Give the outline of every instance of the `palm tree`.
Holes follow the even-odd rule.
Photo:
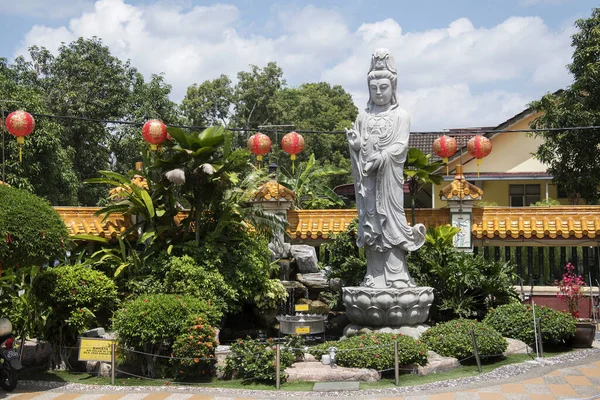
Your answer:
[[[404,170],[404,177],[408,185],[411,198],[412,226],[414,226],[416,222],[415,205],[415,198],[424,186],[434,184],[439,185],[442,181],[442,176],[435,173],[443,164],[441,161],[430,163],[430,154],[425,155],[422,151],[416,148],[410,148],[407,155]]]

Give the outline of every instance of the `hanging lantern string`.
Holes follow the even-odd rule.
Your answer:
[[[434,131],[414,131],[409,133],[416,135],[441,135],[445,134],[453,137],[464,136],[473,136],[478,134],[513,133],[525,133],[544,132],[600,129],[600,125],[592,125],[590,126],[562,127],[548,128],[512,129],[501,129],[497,130],[491,129],[472,131],[450,131],[446,130]],[[39,113],[30,113],[35,117],[95,122],[109,124],[116,124],[136,126],[143,126],[144,122],[119,120],[100,119],[83,117],[58,115]],[[249,131],[255,132],[272,133],[276,133],[277,129],[228,127],[225,129],[235,132],[245,133]],[[303,134],[346,134],[346,132],[341,130],[333,130],[329,131],[323,130],[312,130],[294,130],[298,133]],[[203,130],[209,127],[207,126],[174,124],[168,124],[168,126],[186,129],[192,129]]]

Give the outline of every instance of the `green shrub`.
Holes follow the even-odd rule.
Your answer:
[[[173,345],[173,363],[177,370],[176,376],[182,377],[204,375],[210,375],[214,369],[215,361],[215,350],[217,346],[216,335],[216,330],[204,321],[203,317],[199,316],[189,319],[186,325],[188,326],[184,333],[180,334],[176,339]]]
[[[199,264],[190,256],[185,255],[181,257],[170,257],[166,263],[166,273],[163,286],[166,293],[181,294],[185,294],[196,297],[205,301],[223,312],[227,311],[228,304],[233,304],[236,299],[236,291],[228,285],[221,274],[217,271],[209,271]]]
[[[452,243],[452,239],[457,229],[449,226],[428,227],[425,245],[415,252],[411,252],[407,260],[410,272],[419,286],[429,286],[434,288],[434,302],[430,312],[430,317],[436,321],[445,321],[457,318],[484,318],[489,308],[508,303],[518,297],[512,285],[516,278],[514,266],[509,263],[505,263],[486,260],[483,256],[462,252],[455,249]]]
[[[427,359],[427,348],[421,341],[405,335],[386,333],[371,333],[373,334],[355,336],[337,341],[331,341],[310,348],[308,351],[320,361],[322,355],[329,354],[328,348],[333,347],[337,347],[336,358],[336,363],[341,366],[356,368],[371,368],[379,371],[389,369],[394,367],[394,341],[398,341],[399,352],[399,365],[416,364],[422,365],[426,363]]]
[[[270,337],[265,343],[248,337],[245,340],[239,339],[230,347],[231,353],[226,357],[225,365],[222,370],[226,378],[230,378],[235,377],[250,381],[253,380],[257,381],[272,382],[276,381],[276,345],[274,340]],[[302,344],[302,338],[298,336],[294,337],[290,335],[280,349],[280,370],[282,371],[289,367],[296,361],[298,354],[298,349]]]
[[[276,310],[287,296],[287,292],[278,279],[271,279],[272,274],[279,271],[279,265],[271,262],[271,253],[268,247],[268,241],[260,235],[240,229],[230,229],[226,232],[236,239],[225,243],[207,242],[198,247],[190,242],[183,251],[193,257],[200,266],[207,271],[218,271],[223,277],[227,285],[235,291],[235,297],[236,301],[228,306],[228,312],[240,311],[245,304],[253,304],[258,308]]]
[[[43,199],[25,191],[9,187],[5,185],[0,185],[0,246],[0,262],[4,268],[18,266],[22,267],[37,266],[61,257],[64,253],[64,243],[68,237],[68,231],[62,219],[54,209]]]
[[[363,281],[366,271],[366,259],[364,253],[356,244],[357,218],[350,225],[346,231],[336,234],[330,242],[325,245],[327,264],[330,268],[328,275],[329,279],[339,278],[345,286],[358,286]]]
[[[421,338],[429,349],[445,357],[452,357],[463,360],[473,355],[473,343],[470,331],[473,330],[476,337],[478,350],[481,357],[488,357],[501,356],[508,346],[507,342],[500,333],[487,324],[475,320],[457,319],[438,324],[424,332]]]
[[[108,313],[117,304],[117,291],[114,282],[103,273],[80,265],[67,265],[44,269],[37,274],[33,283],[34,295],[51,311],[46,321],[44,338],[53,345],[56,366],[61,362],[68,362],[67,355],[62,351],[64,347],[76,345],[79,335],[84,331],[103,321],[98,321],[97,317],[100,312]]]
[[[175,341],[188,327],[188,319],[200,316],[211,326],[217,326],[222,314],[215,308],[203,301],[192,296],[188,296],[168,294],[156,294],[152,295],[142,295],[130,301],[124,303],[120,309],[115,312],[113,327],[117,333],[120,345],[134,351],[124,354],[127,360],[132,360],[142,359],[142,372],[150,376],[155,376],[167,374],[167,362],[163,363],[153,355],[170,356]],[[146,353],[142,358],[140,353]]]
[[[510,303],[490,310],[484,321],[484,322],[493,327],[506,337],[520,340],[530,345],[535,342],[535,333],[533,323],[533,310],[530,304]],[[544,343],[560,344],[565,342],[574,335],[576,328],[576,318],[567,313],[559,311],[543,306],[535,306],[536,318],[541,318],[542,339]]]

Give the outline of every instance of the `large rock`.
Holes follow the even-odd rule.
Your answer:
[[[329,365],[325,365],[320,362],[298,362],[285,370],[288,382],[299,382],[297,381],[312,382],[352,381],[375,382],[381,379],[380,373],[375,370],[370,369],[348,368],[337,366],[333,368]]]
[[[512,354],[529,354],[534,352],[533,349],[522,341],[516,339],[504,338],[508,341],[508,346],[503,355],[506,356]]]
[[[106,362],[94,361],[86,361],[86,372],[91,374],[95,374],[100,377],[111,377],[111,364]]]
[[[329,289],[329,284],[328,280],[323,272],[313,273],[297,274],[296,279],[309,289],[318,290],[324,290]]]
[[[26,340],[24,344],[23,354],[22,361],[23,365],[28,366],[48,366],[52,352],[52,349],[50,344],[46,342],[41,342],[36,339],[31,340]]]
[[[319,272],[318,262],[315,247],[308,245],[291,245],[291,251],[292,257],[295,258],[298,267],[298,271],[302,274],[307,273],[314,273]]]
[[[449,357],[444,357],[432,351],[428,351],[428,361],[426,365],[422,366],[417,366],[417,375],[426,375],[438,373],[452,370],[461,366],[457,358]]]
[[[315,314],[320,314],[327,315],[330,311],[330,309],[328,305],[323,302],[319,300],[313,300],[309,306],[309,312]]]

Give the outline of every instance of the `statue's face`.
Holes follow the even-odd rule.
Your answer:
[[[392,89],[392,85],[390,79],[384,78],[380,79],[372,79],[369,83],[370,93],[370,97],[373,102],[377,105],[381,106],[389,104],[391,101],[393,92]]]

